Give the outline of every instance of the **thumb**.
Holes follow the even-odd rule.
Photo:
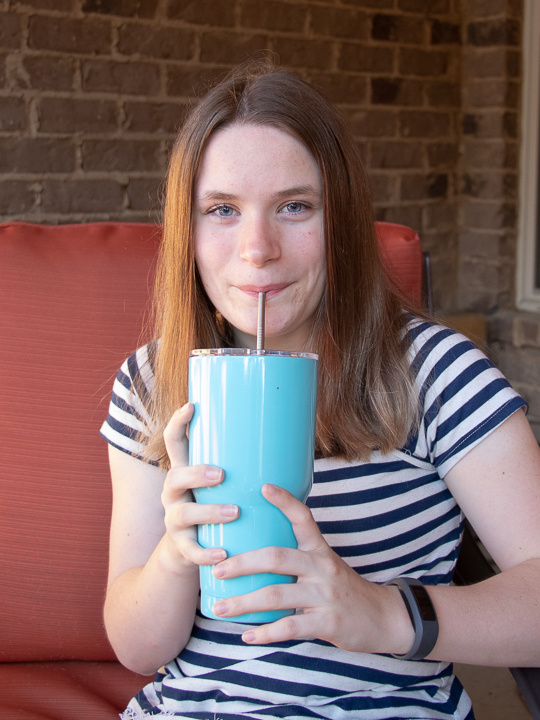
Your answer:
[[[187,466],[189,462],[189,449],[186,428],[194,413],[194,408],[193,404],[188,402],[180,409],[173,414],[165,430],[163,435],[166,448],[171,464],[171,468],[177,466]]]

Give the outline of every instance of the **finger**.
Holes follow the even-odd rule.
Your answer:
[[[189,537],[184,533],[178,533],[176,536],[172,534],[173,540],[182,556],[190,563],[198,565],[212,565],[226,558],[227,554],[223,548],[202,548],[196,541]]]
[[[174,529],[182,529],[198,525],[227,523],[237,519],[240,513],[238,506],[226,504],[221,505],[213,504],[200,504],[189,502],[179,504],[172,508],[167,517],[167,524],[174,527]]]
[[[281,510],[290,521],[293,527],[293,531],[297,541],[299,549],[307,552],[320,550],[328,547],[317,525],[309,508],[286,490],[278,486],[267,483],[263,485],[262,490],[263,496],[270,502]]]
[[[219,600],[213,605],[212,612],[217,616],[224,619],[248,613],[292,609],[303,606],[305,599],[306,591],[296,583],[279,583],[274,585],[270,585],[250,593]]]
[[[228,558],[226,562],[217,565],[213,572],[214,576],[218,579],[226,579],[261,573],[283,574],[304,577],[311,574],[315,570],[313,560],[307,553],[290,548],[273,546],[241,553]]]
[[[188,465],[189,459],[188,441],[186,433],[186,428],[193,415],[194,407],[192,403],[186,403],[183,407],[175,412],[172,416],[165,430],[163,436],[168,455],[171,463],[171,467]]]
[[[280,642],[285,642],[293,639],[315,637],[320,638],[324,638],[324,631],[316,626],[319,625],[318,618],[315,613],[302,613],[285,617],[272,623],[251,628],[242,635],[242,639],[246,644],[261,645]]]
[[[164,504],[174,502],[184,493],[188,490],[205,487],[215,486],[222,482],[224,477],[224,472],[219,468],[209,465],[199,465],[195,466],[177,466],[171,469],[167,474],[164,485],[162,495],[162,500]]]

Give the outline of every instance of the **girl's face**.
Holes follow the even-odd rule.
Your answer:
[[[266,349],[299,350],[303,348],[310,334],[316,309],[324,292],[326,275],[323,228],[322,181],[316,161],[303,144],[292,136],[271,126],[232,125],[213,135],[204,154],[196,186],[195,209],[195,255],[198,269],[207,294],[216,308],[233,326],[235,341],[239,346],[256,347],[258,292],[266,291]]]

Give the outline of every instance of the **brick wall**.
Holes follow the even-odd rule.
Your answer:
[[[446,309],[455,305],[457,253],[455,168],[460,136],[460,82],[461,30],[457,0],[26,0],[19,2],[0,1],[0,218],[50,223],[111,219],[151,221],[159,211],[158,193],[173,135],[195,94],[251,53],[267,49],[276,54],[280,62],[320,86],[343,110],[360,142],[372,173],[380,219],[406,223],[419,231],[433,256],[438,308]]]

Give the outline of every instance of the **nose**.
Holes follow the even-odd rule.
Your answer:
[[[262,267],[270,261],[278,259],[281,255],[281,251],[278,228],[274,227],[270,219],[266,217],[258,215],[254,215],[245,219],[242,225],[239,241],[240,245],[239,252],[241,258],[255,267]]]

